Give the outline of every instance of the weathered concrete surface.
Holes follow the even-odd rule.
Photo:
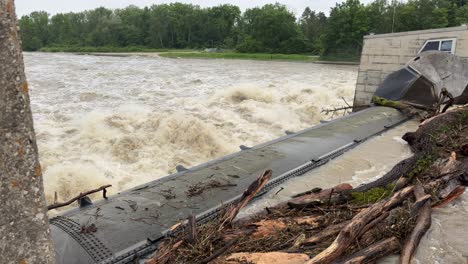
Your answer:
[[[0,178],[1,182],[0,189],[0,260],[1,264],[12,263],[19,263],[23,264],[30,263],[55,263],[54,251],[51,241],[43,188],[41,168],[38,159],[36,140],[34,132],[28,92],[28,86],[25,79],[23,59],[17,28],[14,0],[0,0]]]
[[[355,92],[354,105],[356,106],[369,104],[374,93],[380,83],[384,80],[386,76],[402,67],[410,60],[416,56],[426,41],[432,39],[439,39],[456,38],[454,55],[468,60],[468,26],[457,27],[425,30],[374,35],[365,36],[364,40]]]

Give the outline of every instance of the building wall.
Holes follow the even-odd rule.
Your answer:
[[[455,55],[468,59],[468,26],[464,26],[448,28],[406,32],[365,36],[363,48],[360,62],[357,82],[355,91],[354,106],[366,105],[370,103],[372,96],[381,82],[384,80],[387,75],[399,69],[407,63],[410,59],[414,58],[427,40],[433,39],[456,38]]]

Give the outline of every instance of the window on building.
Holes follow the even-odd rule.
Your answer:
[[[455,45],[456,39],[438,39],[436,40],[429,40],[425,42],[425,43],[419,52],[420,53],[426,51],[432,50],[436,50],[445,52],[449,52],[453,54],[455,50]]]

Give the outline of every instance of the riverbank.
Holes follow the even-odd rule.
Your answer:
[[[161,57],[174,58],[190,58],[223,59],[236,59],[259,60],[275,60],[292,61],[313,62],[318,60],[319,56],[314,56],[299,54],[279,54],[257,53],[248,53],[226,52],[213,53],[203,52],[164,52],[159,54]]]
[[[123,47],[111,47],[105,46],[101,47],[83,46],[85,47],[72,46],[67,47],[44,47],[39,50],[41,52],[54,52],[77,53],[148,53],[171,52],[194,52],[197,50],[189,49],[171,49],[151,48],[135,46]]]
[[[205,52],[200,50],[188,49],[157,49],[141,47],[45,47],[40,50],[42,52],[59,52],[85,54],[100,56],[114,56],[118,57],[137,56],[145,56],[152,57],[159,56],[169,58],[217,59],[232,59],[251,60],[274,61],[285,61],[308,62],[328,64],[358,65],[359,61],[359,58],[343,57],[322,57],[314,55],[304,54],[283,54],[261,53],[241,53],[232,51],[218,52]]]

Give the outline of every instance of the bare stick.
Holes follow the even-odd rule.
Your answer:
[[[363,228],[358,236],[362,236],[364,234],[368,231],[375,227],[376,225],[388,217],[390,214],[389,212],[385,212],[380,216],[378,217],[372,221]]]
[[[307,246],[313,245],[328,238],[336,235],[346,226],[350,223],[350,221],[346,221],[341,223],[329,226],[324,229],[320,232],[312,236],[305,240],[301,243],[302,245]]]
[[[106,185],[97,189],[91,190],[84,193],[81,193],[77,196],[65,202],[61,203],[55,203],[48,206],[47,209],[50,210],[62,207],[69,205],[75,201],[76,201],[81,198],[88,195],[102,191],[103,191],[103,196],[106,200],[107,199],[106,194],[106,188],[108,188],[112,186],[113,185]]]
[[[346,100],[344,97],[341,97],[341,98],[345,103],[348,107],[352,107]]]
[[[333,113],[333,114],[340,111],[349,110],[354,108],[351,106],[344,106],[342,107],[334,107],[331,109],[322,109],[321,113],[325,113],[323,114],[328,115],[331,113]]]

